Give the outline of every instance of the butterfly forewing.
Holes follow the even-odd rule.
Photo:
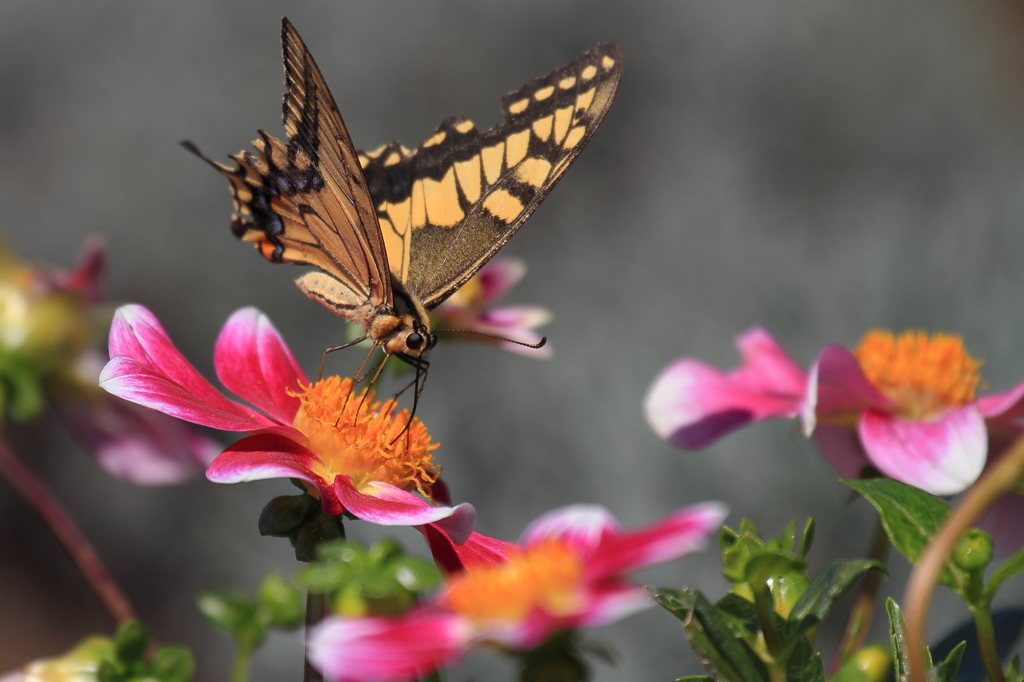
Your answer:
[[[289,161],[301,170],[301,164],[308,162],[314,172],[309,183],[320,202],[299,205],[308,221],[307,226],[327,253],[337,261],[340,268],[350,274],[354,284],[363,287],[373,305],[391,304],[390,277],[384,245],[377,223],[376,212],[364,181],[353,144],[332,96],[314,60],[292,24],[286,18],[281,25],[287,88],[283,104],[283,120],[288,141],[287,152]],[[316,192],[317,182],[322,189]]]
[[[615,42],[600,45],[557,70],[502,98],[505,122],[481,134],[470,121],[454,117],[444,121],[422,146],[411,154],[395,143],[359,157],[376,207],[393,275],[430,310],[460,287],[501,248],[544,199],[596,130],[613,101],[621,76],[622,48]]]

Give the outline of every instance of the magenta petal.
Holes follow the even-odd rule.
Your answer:
[[[118,309],[112,322],[109,339],[110,361],[101,374],[100,381],[103,388],[118,396],[184,419],[215,428],[234,431],[249,431],[273,424],[270,420],[256,412],[229,400],[199,374],[174,346],[160,324],[150,311],[139,305],[125,305]]]
[[[214,353],[214,363],[218,377],[223,385],[237,395],[253,404],[282,423],[291,424],[301,403],[296,394],[302,386],[310,384],[286,344],[267,317],[256,309],[250,307],[238,310],[227,320],[216,342]]]
[[[615,622],[635,613],[651,607],[654,603],[651,597],[643,587],[625,582],[602,583],[602,584],[592,587],[588,596],[586,610],[575,619],[574,625],[579,628],[595,628]]]
[[[338,682],[399,682],[421,678],[458,658],[470,641],[469,630],[460,616],[442,610],[421,608],[396,618],[376,617],[354,618],[329,617],[311,631],[307,649],[310,662],[329,679]]]
[[[717,502],[707,502],[683,508],[667,516],[651,526],[616,536],[607,537],[587,563],[587,575],[596,580],[619,575],[681,558],[702,548],[707,537],[717,531],[728,514],[728,506]]]
[[[767,331],[759,327],[754,327],[741,334],[735,342],[742,360],[742,366],[729,373],[729,378],[748,389],[775,395],[787,395],[796,400],[802,395],[806,386],[806,376],[803,370]]]
[[[499,257],[488,262],[477,274],[481,287],[481,304],[486,305],[500,297],[518,282],[526,273],[527,267],[524,261],[510,257]]]
[[[332,483],[317,472],[326,470],[325,464],[317,455],[295,440],[282,433],[261,433],[244,438],[230,446],[213,461],[206,471],[206,476],[211,482],[227,484],[274,478],[297,478],[308,482],[319,491],[324,511],[330,514],[340,514],[345,510],[336,497]]]
[[[607,537],[622,535],[622,529],[608,510],[601,505],[570,505],[547,512],[529,524],[521,536],[520,544],[528,546],[554,538],[560,538],[566,540],[584,556],[589,556]]]
[[[460,572],[466,568],[478,565],[492,565],[506,561],[510,553],[518,549],[517,545],[493,538],[474,531],[466,542],[456,545],[448,535],[438,530],[433,524],[417,527],[425,536],[436,564],[447,573],[452,574]]]
[[[98,391],[96,395],[56,400],[54,406],[60,416],[78,438],[91,450],[99,465],[114,477],[139,485],[152,486],[178,484],[198,476],[222,449],[220,445],[198,433],[181,421]]]
[[[646,417],[653,429],[663,438],[680,447],[691,449],[702,447],[731,431],[748,423],[770,417],[795,415],[802,396],[773,394],[747,389],[712,367],[691,359],[682,359],[669,366],[655,380],[649,390],[644,403]]]
[[[801,416],[805,435],[810,436],[815,429],[818,417],[840,412],[859,412],[866,409],[888,409],[892,402],[870,382],[862,370],[859,363],[850,351],[838,345],[829,345],[822,349],[809,373],[806,395],[801,411]]]
[[[429,524],[454,517],[451,527],[456,530],[463,542],[470,534],[475,523],[475,509],[466,502],[454,507],[432,506],[416,495],[386,483],[375,481],[365,483],[360,491],[356,489],[347,475],[340,474],[335,477],[334,492],[345,509],[360,519],[381,525],[400,525],[415,526]]]
[[[949,495],[963,491],[977,479],[985,465],[987,450],[987,436],[983,417],[974,405],[947,412],[941,419],[933,421],[919,421],[903,419],[873,410],[865,411],[861,418],[858,431],[868,457],[876,467],[888,476],[936,495]]]
[[[985,418],[1008,417],[1017,417],[1024,413],[1024,381],[1022,383],[1006,391],[987,394],[977,399],[975,403]]]
[[[865,454],[855,431],[850,427],[824,423],[818,425],[814,432],[813,436],[826,459],[839,473],[843,478],[857,478],[870,463]]]

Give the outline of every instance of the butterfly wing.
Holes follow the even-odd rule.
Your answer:
[[[324,272],[307,274],[297,282],[306,294],[347,318],[364,323],[373,310],[392,307],[393,301],[387,256],[374,206],[357,159],[357,154],[335,103],[312,56],[291,23],[285,18],[281,27],[287,90],[282,108],[287,144],[261,131],[255,142],[256,156],[244,151],[232,157],[236,165],[232,168],[207,160],[228,178],[236,207],[231,229],[240,239],[253,242],[263,255],[273,262],[291,262],[313,265]],[[184,143],[192,151],[202,156],[192,143]]]
[[[375,205],[393,275],[430,310],[457,290],[499,250],[545,198],[595,132],[613,102],[622,74],[622,49],[617,42],[601,44],[552,73],[534,80],[502,99],[505,122],[481,134],[468,119],[449,118],[412,154],[395,142],[359,157]]]

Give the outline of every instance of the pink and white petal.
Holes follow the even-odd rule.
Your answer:
[[[109,393],[120,398],[189,422],[225,431],[252,431],[262,429],[275,424],[271,420],[222,396],[215,400],[206,399],[149,365],[125,356],[118,356],[109,361],[100,373],[99,386]]]
[[[646,568],[678,559],[702,548],[707,537],[717,532],[728,513],[728,506],[718,502],[705,502],[680,509],[648,527],[616,535],[607,535],[586,563],[586,572],[589,579],[599,580]]]
[[[974,405],[949,412],[935,422],[903,419],[874,410],[866,410],[859,421],[858,432],[867,456],[876,467],[888,476],[936,495],[950,495],[963,491],[977,479],[985,464],[987,452],[987,436],[983,417]]]
[[[460,545],[456,545],[447,534],[437,529],[433,523],[417,527],[425,536],[436,564],[448,574],[458,573],[466,568],[481,565],[492,565],[505,562],[511,553],[520,549],[517,545],[493,538],[474,531],[466,541]]]
[[[417,495],[383,482],[371,481],[357,489],[347,474],[337,474],[334,483],[334,493],[345,509],[358,518],[381,525],[392,526],[415,526],[429,524],[437,525],[440,520],[452,518],[449,528],[457,534],[453,539],[458,545],[460,539],[464,542],[470,535],[476,520],[476,513],[472,505],[465,503],[452,507],[430,505]]]
[[[855,430],[850,426],[843,426],[832,424],[820,423],[814,431],[813,436],[825,458],[843,478],[857,478],[870,463],[863,450]]]
[[[536,519],[525,529],[520,539],[520,544],[526,547],[550,539],[564,539],[585,557],[589,557],[602,543],[612,538],[619,537],[624,533],[617,521],[605,507],[598,505],[575,504],[566,506],[547,512]]]
[[[72,270],[67,272],[48,273],[51,287],[73,293],[81,297],[86,303],[95,304],[101,301],[104,297],[102,284],[100,280],[105,266],[105,247],[100,239],[90,238],[81,247],[76,264]]]
[[[198,433],[181,421],[96,390],[95,395],[55,399],[53,405],[60,417],[80,441],[91,450],[99,465],[114,477],[139,485],[152,486],[177,484],[199,476],[222,449],[221,445]]]
[[[859,363],[849,350],[837,345],[829,345],[822,349],[809,372],[805,397],[800,409],[804,433],[808,438],[814,432],[818,417],[845,412],[859,412],[866,409],[885,410],[891,406],[891,401],[870,382],[862,370]]]
[[[793,416],[798,408],[800,396],[773,394],[748,390],[714,368],[692,359],[682,359],[669,366],[655,380],[645,398],[644,406],[647,420],[658,435],[680,447],[694,449],[705,446],[729,432],[749,423],[771,417]]]
[[[307,645],[309,661],[330,680],[338,682],[402,682],[423,677],[460,657],[470,642],[469,628],[460,616],[437,609],[419,609],[398,617],[345,618],[334,616],[328,617],[311,631]]]
[[[511,305],[488,309],[479,315],[482,324],[508,330],[530,330],[538,328],[550,323],[553,317],[550,311],[544,307],[532,305]]]
[[[625,582],[613,581],[591,586],[586,600],[587,604],[586,609],[574,619],[573,625],[578,628],[596,628],[615,622],[640,611],[645,610],[654,605],[652,598],[643,587]]]
[[[1024,412],[1024,382],[1006,391],[986,394],[977,399],[975,403],[985,418],[1011,417],[1021,416]]]
[[[120,378],[126,372],[131,372],[136,366],[149,370],[138,375],[138,380],[145,382],[147,378],[162,377],[165,384],[179,387],[181,391],[190,395],[192,404],[205,404],[211,413],[234,415],[240,420],[260,425],[270,425],[271,421],[262,415],[228,399],[199,373],[178,351],[154,315],[142,306],[132,304],[123,306],[116,311],[111,327],[109,338],[109,350],[112,364],[122,355],[136,363],[132,364],[106,366],[101,376],[101,382]],[[226,430],[252,430],[259,427],[248,426],[243,428],[226,428]],[[131,386],[120,380],[117,384],[130,391]],[[110,391],[130,400],[126,395]],[[162,411],[167,412],[159,407],[146,405]]]
[[[214,363],[218,377],[223,385],[237,395],[253,404],[282,423],[291,424],[301,403],[296,393],[309,382],[282,338],[268,318],[255,308],[247,307],[234,312],[226,322],[215,344]]]
[[[770,333],[759,327],[753,327],[736,338],[736,346],[742,360],[741,366],[728,374],[729,378],[748,389],[769,394],[786,395],[798,400],[806,388],[806,374]]]
[[[477,274],[481,287],[481,304],[486,305],[499,298],[523,278],[527,271],[527,266],[525,262],[519,259],[511,257],[499,257],[488,262]]]

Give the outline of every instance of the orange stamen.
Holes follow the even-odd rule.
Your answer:
[[[373,481],[386,482],[406,490],[416,489],[424,496],[441,473],[441,468],[433,459],[433,452],[439,445],[432,442],[426,428],[418,418],[413,420],[406,434],[402,433],[409,419],[408,410],[393,414],[398,404],[392,399],[382,403],[373,401],[374,392],[366,389],[358,395],[352,395],[352,380],[331,376],[307,387],[299,395],[301,404],[292,425],[306,436],[308,448],[322,459],[322,470],[315,472],[330,481],[338,474],[348,474],[356,488]]]
[[[938,333],[931,335],[919,330],[906,331],[897,336],[887,331],[873,330],[868,332],[853,352],[869,380],[882,392],[895,402],[897,412],[904,416],[918,419],[934,415],[946,409],[961,407],[973,401],[980,378],[979,369],[982,363],[972,358],[967,352],[959,336]]]
[[[521,620],[538,607],[555,616],[572,614],[579,606],[579,589],[583,574],[583,565],[578,553],[562,540],[553,539],[542,542],[511,555],[506,563],[498,565],[488,565],[469,568],[450,582],[444,600],[445,606],[470,618],[485,620]]]

